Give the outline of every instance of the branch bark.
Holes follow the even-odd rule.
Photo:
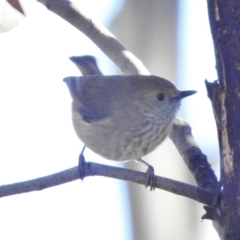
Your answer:
[[[60,185],[69,182],[76,180],[79,180],[79,174],[78,167],[74,167],[51,175],[27,181],[12,184],[4,185],[0,186],[0,198],[2,197],[35,191],[40,191],[47,188]],[[105,165],[91,162],[87,162],[84,168],[85,177],[90,176],[101,176],[114,178],[132,182],[140,184],[145,185],[147,177],[145,173],[140,172],[128,169],[110,166]],[[161,177],[156,176],[156,188],[162,189],[174,193],[178,195],[184,196],[197,201],[204,204],[211,205],[214,195],[213,193],[197,187],[177,181]]]
[[[216,209],[220,217],[217,221],[218,227],[216,228],[222,240],[226,240],[239,239],[240,233],[240,181],[239,183],[240,175],[240,117],[239,113],[240,105],[240,70],[240,33],[239,29],[240,23],[240,4],[239,0],[226,1],[222,0],[207,0],[208,5],[209,17],[216,57],[216,64],[219,80],[211,84],[207,83],[208,92],[214,110],[216,122],[218,128],[221,168],[222,195],[219,204]]]
[[[203,154],[201,150],[197,144],[191,132],[191,128],[189,124],[185,121],[177,117],[173,126],[173,129],[169,137],[173,142],[177,148],[189,170],[196,182],[198,186],[202,188],[216,193],[215,199],[212,205],[212,207],[217,200],[218,194],[218,181],[209,163],[205,154]]]

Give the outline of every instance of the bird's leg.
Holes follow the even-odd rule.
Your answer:
[[[150,191],[154,190],[156,186],[156,178],[154,172],[154,168],[149,164],[145,161],[141,159],[136,160],[142,163],[148,167],[146,172],[148,176],[148,177],[147,181],[145,185],[146,189],[149,185],[150,188]]]
[[[85,165],[86,163],[84,155],[84,151],[86,147],[85,144],[79,156],[78,163],[79,176],[81,180],[83,180],[85,176]]]

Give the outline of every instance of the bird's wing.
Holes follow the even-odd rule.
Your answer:
[[[100,80],[95,80],[95,77],[91,76],[87,77],[70,78],[72,79],[67,80],[67,83],[74,101],[73,102],[73,106],[78,112],[82,117],[85,122],[90,123],[102,121],[106,119],[110,116],[111,103],[110,99],[112,99],[112,92],[107,90],[102,84]]]
[[[82,118],[86,123],[90,123],[99,122],[104,120],[108,118],[108,116],[103,112],[98,111],[100,110],[94,109],[88,106],[82,105],[77,109],[78,113],[82,116]]]
[[[92,122],[101,121],[114,115],[122,115],[122,108],[128,107],[129,101],[125,101],[131,94],[127,84],[123,84],[122,81],[128,81],[127,77],[111,76],[91,75],[80,77],[70,77],[63,79],[67,84],[73,99],[73,106],[81,115],[84,121],[91,123]]]

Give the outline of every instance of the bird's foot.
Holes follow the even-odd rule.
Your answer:
[[[156,178],[154,172],[154,168],[150,165],[147,169],[146,174],[147,172],[148,176],[147,182],[145,186],[147,189],[148,185],[150,187],[150,191],[153,191],[155,189],[156,185]]]
[[[83,180],[85,176],[85,167],[86,163],[84,155],[84,151],[86,147],[87,146],[84,146],[79,156],[78,163],[79,176],[81,180]]]
[[[145,185],[146,189],[149,185],[150,189],[150,191],[153,191],[155,189],[156,185],[156,177],[154,173],[154,169],[153,166],[152,166],[143,160],[141,159],[137,160],[140,162],[141,162],[148,167],[146,172],[147,176],[147,180]]]

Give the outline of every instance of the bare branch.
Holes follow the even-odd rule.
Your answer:
[[[144,66],[139,59],[138,59],[121,44],[102,24],[98,23],[84,15],[74,4],[69,1],[65,0],[37,0],[46,6],[50,10],[58,15],[74,26],[82,32],[88,37],[119,67],[124,74],[129,75],[140,74],[149,75],[148,70]]]
[[[179,118],[177,118],[174,123],[172,132],[169,137],[173,142],[182,156],[184,161],[192,175],[198,186],[213,192],[217,190],[218,185],[218,181],[209,163],[208,163],[206,155],[203,154],[192,135],[190,125],[185,121]]]
[[[0,197],[4,197],[33,191],[39,191],[44,189],[62,184],[73,181],[79,179],[79,174],[78,167],[74,167],[51,175],[27,181],[12,184],[4,185],[0,186]],[[95,163],[91,162],[87,162],[84,169],[85,176],[102,176],[114,178],[132,182],[140,184],[145,185],[146,183],[147,174],[140,172],[128,169],[110,166]],[[161,177],[156,176],[156,188],[162,189],[174,193],[178,195],[184,196],[205,204],[210,205],[215,194],[200,188],[191,185]]]

